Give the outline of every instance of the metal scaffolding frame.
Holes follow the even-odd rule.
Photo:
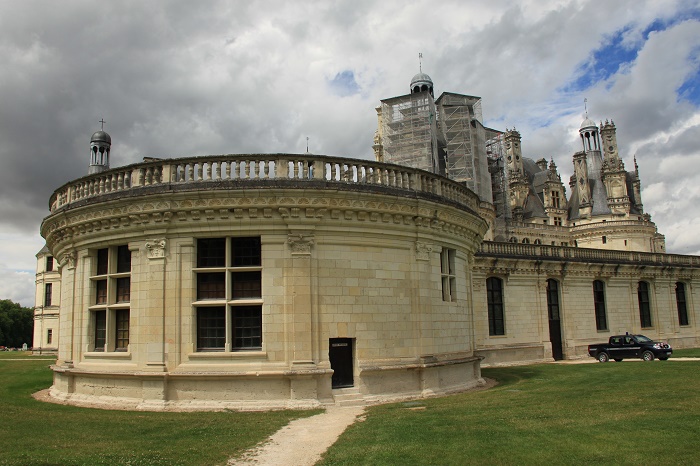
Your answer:
[[[381,102],[382,128],[382,139],[384,154],[384,161],[423,169],[434,172],[438,172],[436,125],[436,108],[433,100],[429,93],[422,92],[386,100]]]

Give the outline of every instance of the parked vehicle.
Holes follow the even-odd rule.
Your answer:
[[[624,359],[635,358],[640,358],[646,361],[652,361],[656,358],[663,360],[667,360],[672,354],[672,348],[667,342],[656,342],[643,335],[628,334],[611,336],[608,343],[589,345],[588,350],[589,356],[596,358],[600,362],[606,362],[612,359],[618,362]]]

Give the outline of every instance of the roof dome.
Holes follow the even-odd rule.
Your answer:
[[[589,128],[593,128],[593,127],[597,128],[597,126],[594,121],[593,121],[587,117],[586,118],[582,123],[580,127],[580,129]]]
[[[107,133],[101,130],[94,133],[91,138],[91,143],[94,142],[101,142],[111,144],[111,136]]]
[[[411,83],[411,87],[412,89],[415,85],[419,85],[426,84],[429,86],[433,86],[433,82],[429,75],[426,74],[421,72],[417,74],[412,78]]]

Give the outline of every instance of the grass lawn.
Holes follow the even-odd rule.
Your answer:
[[[499,385],[493,389],[434,399],[372,407],[367,410],[367,419],[350,427],[324,457],[323,465],[398,465],[460,465],[469,464],[492,465],[571,464],[700,464],[700,391],[700,361],[672,362],[655,361],[650,363],[634,362],[569,365],[546,364],[505,368],[483,369],[483,376],[499,380]]]
[[[680,349],[675,349],[674,347],[672,358],[677,357],[687,357],[700,358],[700,348]]]
[[[217,465],[253,446],[266,438],[293,419],[314,414],[319,411],[280,411],[265,413],[215,412],[191,413],[163,413],[112,411],[71,407],[39,402],[30,397],[32,393],[50,386],[52,376],[45,356],[32,356],[24,352],[0,352],[0,444],[0,465]]]

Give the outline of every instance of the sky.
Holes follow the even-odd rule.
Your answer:
[[[584,100],[593,121],[614,120],[621,154],[628,171],[638,159],[644,208],[666,238],[668,253],[700,254],[700,1],[677,0],[564,0],[348,1],[145,1],[0,0],[0,297],[33,307],[36,254],[44,244],[39,232],[52,192],[64,184],[88,173],[90,137],[103,120],[112,140],[111,167],[126,165],[147,158],[239,153],[303,153],[308,148],[314,154],[370,159],[379,100],[408,93],[411,77],[419,71],[418,53],[422,53],[422,70],[433,79],[436,96],[445,91],[481,96],[485,125],[498,129],[517,128],[525,157],[555,159],[567,190],[574,152],[581,150],[578,129],[584,117]]]

